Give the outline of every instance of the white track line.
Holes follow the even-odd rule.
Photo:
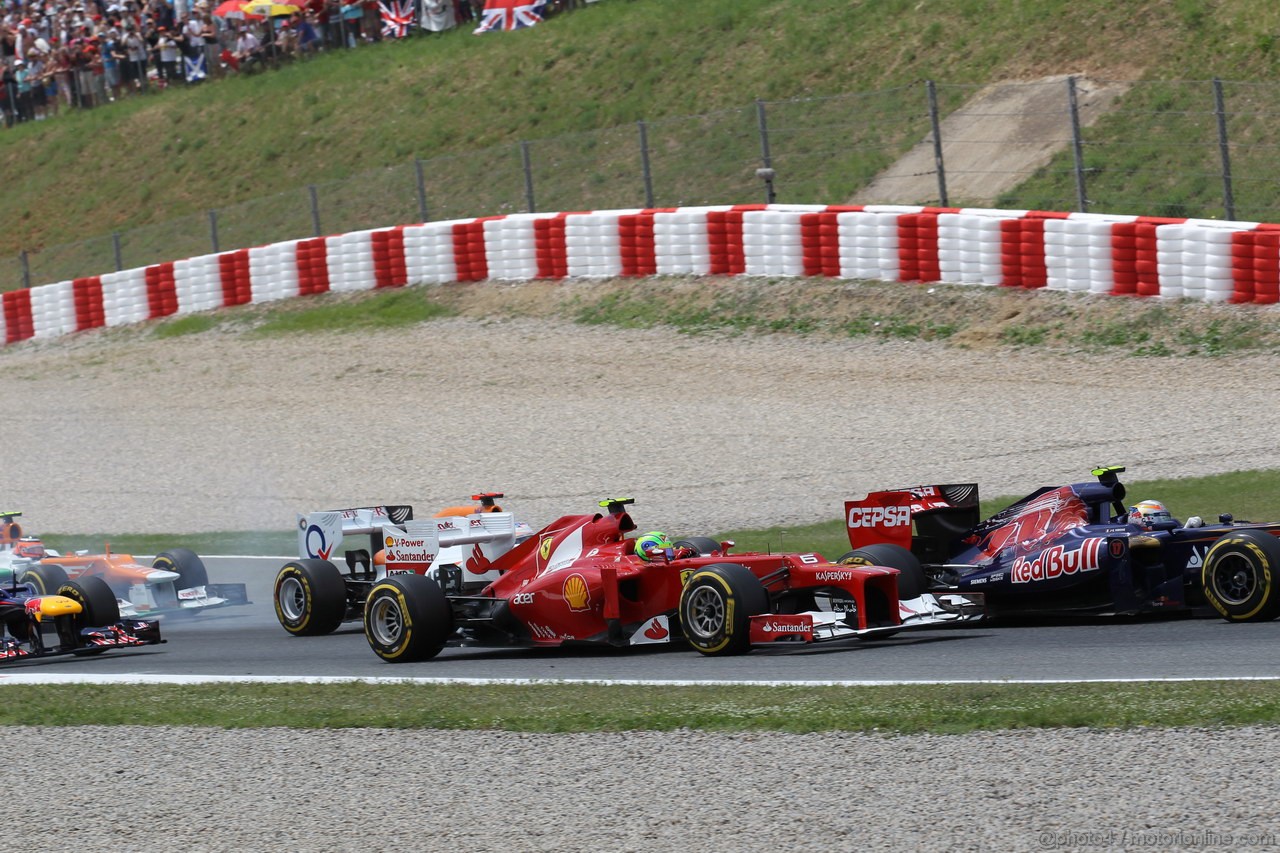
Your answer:
[[[1208,682],[1223,681],[1280,681],[1279,676],[1046,679],[868,680],[782,680],[760,681],[730,680],[673,680],[489,678],[300,676],[162,675],[134,674],[98,675],[86,674],[0,674],[0,684],[41,685],[66,684],[168,684],[179,685],[202,684],[274,683],[340,684],[344,683],[457,685],[478,686],[507,685],[519,686],[576,684],[659,687],[879,687],[884,686],[992,684],[1008,685],[1021,684],[1108,684]]]

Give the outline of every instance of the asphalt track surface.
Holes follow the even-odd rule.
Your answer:
[[[757,649],[742,657],[708,658],[684,647],[665,646],[618,650],[591,647],[555,650],[448,648],[432,661],[399,665],[385,664],[370,651],[359,624],[351,622],[329,636],[299,638],[288,635],[277,623],[271,599],[271,581],[284,558],[209,558],[205,558],[213,582],[246,582],[252,604],[162,619],[164,645],[114,652],[91,659],[56,658],[6,665],[4,674],[43,677],[214,677],[505,680],[595,680],[661,682],[925,682],[1280,678],[1280,622],[1232,625],[1216,618],[1126,619],[1092,618],[1046,625],[988,624],[901,633],[890,639]]]

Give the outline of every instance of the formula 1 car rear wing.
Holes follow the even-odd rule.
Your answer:
[[[385,559],[390,573],[395,563],[405,562],[434,562],[442,564],[463,564],[477,547],[489,562],[514,547],[517,527],[513,512],[489,512],[465,517],[446,517],[407,522],[400,531],[392,527],[384,528]]]
[[[846,522],[850,544],[855,549],[878,543],[895,544],[911,550],[923,563],[944,562],[959,540],[980,522],[979,498],[977,483],[918,486],[869,493],[864,497],[845,502]]]
[[[371,548],[375,551],[380,549],[382,527],[390,525],[401,525],[413,519],[413,507],[406,505],[386,505],[313,512],[297,515],[298,543],[298,553],[301,558],[330,559],[346,535],[369,534]]]

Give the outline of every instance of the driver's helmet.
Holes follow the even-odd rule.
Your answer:
[[[46,555],[46,551],[41,541],[37,540],[21,540],[18,544],[15,550],[16,556],[34,559],[43,559]]]
[[[639,536],[635,541],[634,548],[637,556],[646,561],[650,559],[650,550],[664,550],[672,547],[672,543],[667,534],[657,531],[652,531]]]
[[[1159,528],[1166,528],[1174,526],[1175,522],[1171,514],[1162,502],[1151,500],[1144,500],[1131,507],[1129,513],[1128,522],[1141,528],[1149,530]]]

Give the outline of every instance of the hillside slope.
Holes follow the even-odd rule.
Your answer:
[[[475,37],[464,31],[326,55],[278,71],[145,97],[0,133],[0,167],[5,227],[0,230],[0,256],[152,223],[421,157],[455,154],[465,158],[489,146],[752,105],[753,98],[776,100],[914,85],[927,78],[969,84],[1075,72],[1111,79],[1275,77],[1280,7],[1241,0],[1147,0],[1119,5],[1098,0],[879,0],[852,4],[845,0],[606,0],[523,32]]]

